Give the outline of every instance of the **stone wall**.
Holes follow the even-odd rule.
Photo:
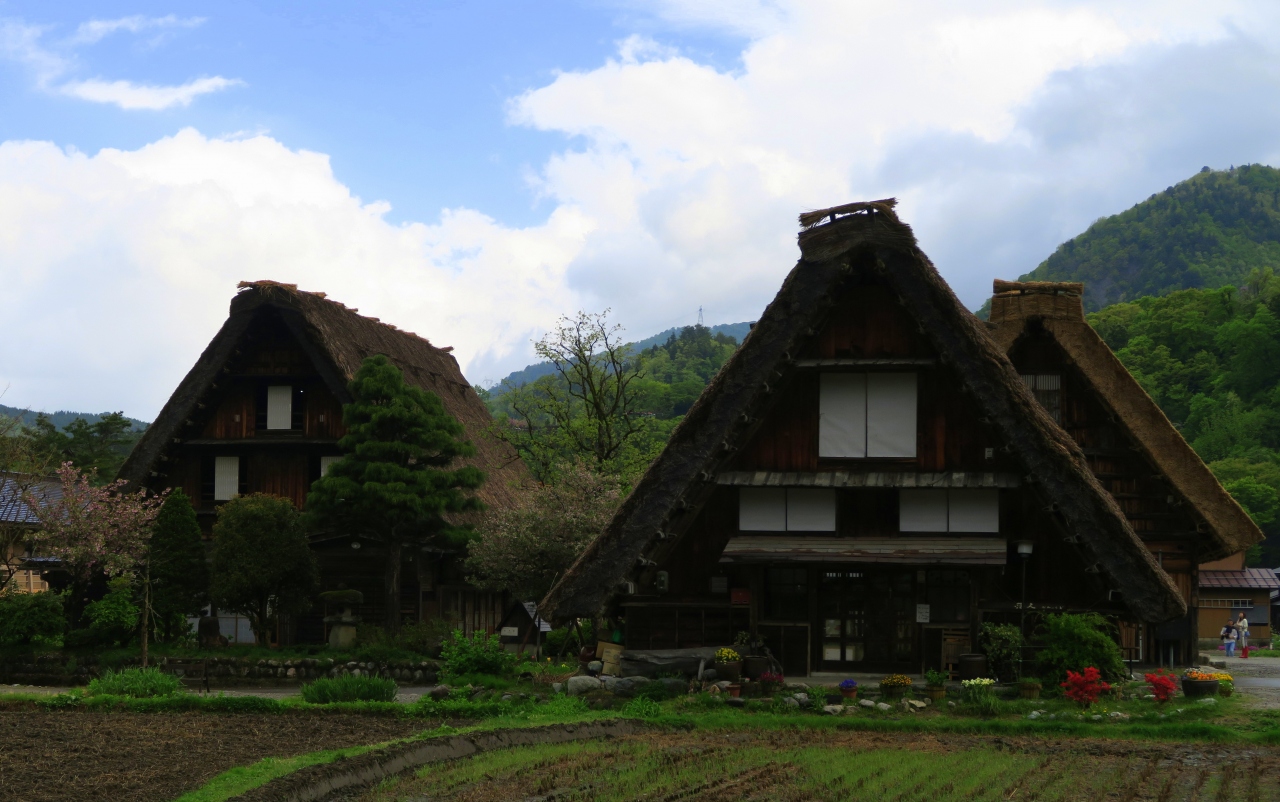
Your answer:
[[[391,678],[403,685],[435,685],[438,679],[439,665],[435,661],[395,662],[344,661],[331,658],[298,658],[266,659],[231,657],[211,657],[207,659],[210,685],[220,687],[255,685],[291,685],[323,677],[335,677],[345,675],[371,675]],[[140,658],[135,657],[107,666],[101,665],[94,656],[71,657],[57,654],[0,657],[0,683],[51,686],[84,685],[107,670],[140,666]],[[165,658],[152,658],[151,664],[163,666]]]

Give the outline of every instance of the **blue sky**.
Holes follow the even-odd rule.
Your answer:
[[[965,303],[978,307],[995,277],[1016,278],[1099,216],[1116,213],[1201,169],[1253,162],[1280,164],[1280,13],[1262,2],[1011,0],[865,2],[858,0],[591,0],[584,2],[35,3],[0,3],[0,402],[46,409],[120,410],[151,419],[220,325],[238,280],[268,278],[298,283],[454,349],[469,379],[488,384],[531,360],[531,343],[561,315],[605,309],[636,338],[694,319],[700,305],[711,324],[756,318],[794,262],[797,212],[859,199],[896,196],[926,251]]]

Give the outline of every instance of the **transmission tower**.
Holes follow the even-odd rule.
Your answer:
[[[703,309],[700,305],[698,312],[698,318],[697,323],[699,327],[705,326],[704,325]]]

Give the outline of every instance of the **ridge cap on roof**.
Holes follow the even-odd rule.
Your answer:
[[[365,321],[379,325],[397,334],[415,338],[435,349],[449,353],[453,350],[453,346],[439,347],[431,343],[429,339],[418,334],[398,327],[373,316],[360,314],[358,308],[349,307],[341,302],[331,298],[325,292],[301,290],[297,284],[265,279],[253,281],[241,281],[237,283],[237,294],[232,298],[231,307],[234,313],[238,303],[243,304],[242,299],[258,291],[263,294],[264,300],[269,301],[288,299],[295,303],[304,299],[324,302],[319,308],[331,308],[336,311],[349,313]]]

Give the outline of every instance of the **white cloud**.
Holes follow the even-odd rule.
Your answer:
[[[161,110],[177,106],[188,106],[198,96],[240,85],[243,81],[214,77],[195,79],[184,84],[175,86],[142,85],[123,80],[105,81],[97,79],[67,82],[58,88],[60,92],[69,96],[100,103],[110,103],[126,110],[142,109]]]
[[[206,22],[205,18],[181,18],[171,14],[163,17],[149,17],[138,15],[109,20],[91,20],[80,24],[67,42],[72,45],[93,44],[112,34],[123,31],[136,34],[151,30],[165,30],[177,28],[194,28]]]
[[[121,409],[146,418],[153,416],[221,324],[237,281],[270,278],[328,292],[331,297],[475,358],[498,358],[525,344],[539,326],[576,304],[564,276],[593,224],[575,209],[562,205],[542,225],[526,229],[507,229],[471,210],[447,210],[435,224],[394,225],[386,221],[387,203],[364,203],[333,177],[326,155],[289,149],[265,135],[228,142],[186,130],[135,151],[105,150],[93,155],[63,150],[47,142],[7,142],[0,146],[0,331],[0,387],[9,386],[4,403],[87,409]]]
[[[203,18],[180,18],[171,15],[157,18],[135,16],[112,20],[95,20],[81,24],[73,35],[58,46],[46,46],[43,41],[49,29],[13,21],[0,21],[0,56],[25,66],[31,71],[37,89],[92,102],[114,105],[125,110],[159,110],[188,105],[198,96],[242,85],[243,81],[217,76],[198,78],[179,85],[162,85],[139,83],[121,79],[73,79],[68,77],[80,70],[74,48],[95,43],[110,34],[123,31],[135,34],[155,29],[191,28],[203,23]]]

